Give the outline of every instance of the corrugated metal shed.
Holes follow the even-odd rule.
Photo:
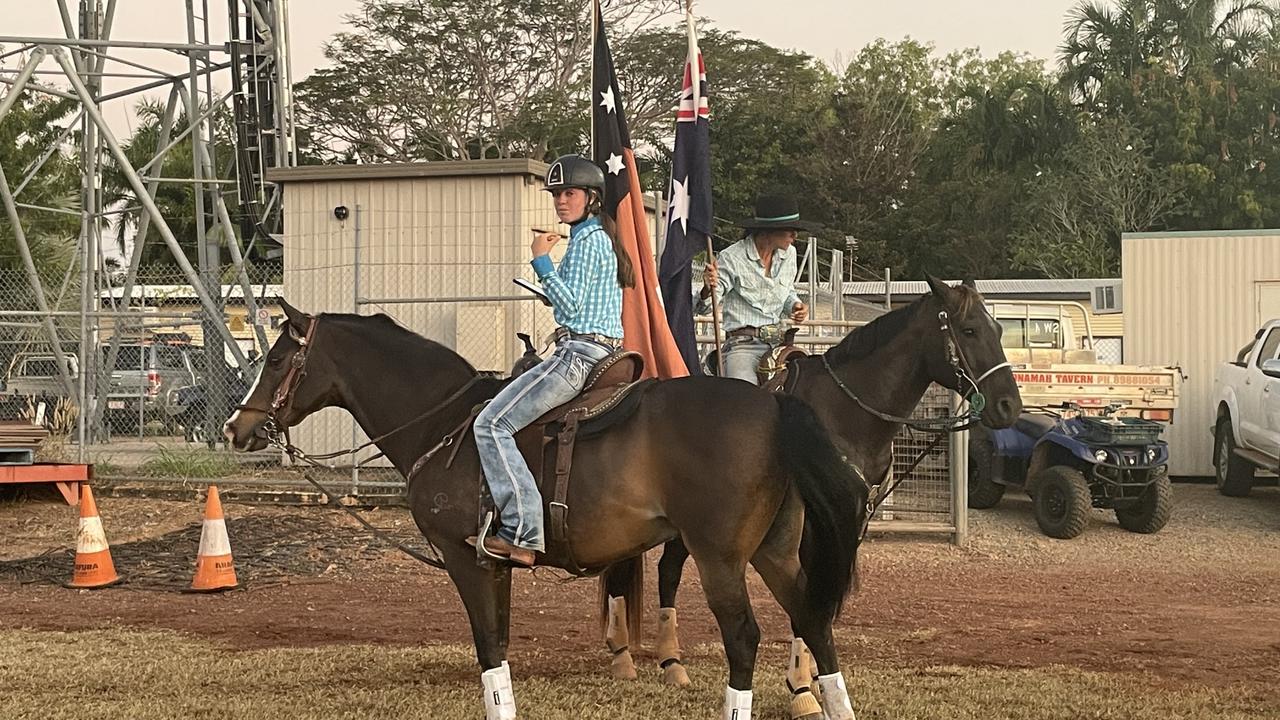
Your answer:
[[[1080,295],[1088,297],[1096,286],[1117,282],[1115,279],[1073,279],[992,279],[975,281],[978,290],[985,295]],[[857,281],[844,283],[844,294],[849,295],[884,297],[884,282]],[[917,296],[929,291],[926,281],[894,281],[889,284],[892,295],[912,295]],[[955,285],[959,280],[947,281]]]
[[[1279,309],[1266,304],[1280,284],[1280,230],[1240,231],[1124,234],[1122,242],[1122,273],[1124,286],[1126,361],[1145,364],[1166,364],[1180,366],[1186,376],[1175,420],[1166,437],[1171,449],[1171,475],[1212,475],[1212,429],[1215,419],[1213,378],[1219,364],[1233,358],[1236,352],[1251,339],[1259,326]]]

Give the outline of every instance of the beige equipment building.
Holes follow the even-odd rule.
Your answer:
[[[1266,320],[1280,317],[1280,229],[1207,232],[1127,233],[1122,238],[1122,265],[1125,353],[1127,363],[1180,366],[1184,375],[1178,413],[1164,438],[1170,445],[1170,474],[1176,476],[1209,476],[1213,474],[1214,375],[1220,363],[1231,360]]]

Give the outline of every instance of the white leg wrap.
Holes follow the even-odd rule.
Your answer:
[[[753,694],[751,690],[743,691],[736,690],[727,686],[723,714],[723,720],[750,720]]]
[[[486,720],[516,720],[516,708],[509,666],[507,662],[503,661],[501,667],[482,672],[482,682],[484,689],[486,716]]]
[[[817,680],[821,690],[822,698],[821,703],[828,720],[856,720],[842,673],[837,672],[829,675],[820,675]]]

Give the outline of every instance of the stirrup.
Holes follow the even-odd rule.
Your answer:
[[[484,520],[480,529],[477,541],[475,545],[478,560],[483,561],[487,560],[499,562],[510,562],[510,558],[497,555],[487,550],[485,546],[485,539],[489,536],[491,527],[494,519],[494,511],[488,511],[485,516]]]

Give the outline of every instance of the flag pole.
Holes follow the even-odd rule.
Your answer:
[[[724,360],[721,343],[721,322],[718,299],[714,287],[711,293],[712,314],[714,338],[714,347],[717,359],[717,376],[724,377]],[[690,52],[688,61],[692,87],[693,115],[693,121],[696,127],[700,117],[700,99],[701,89],[699,81],[699,68],[695,65],[698,57]],[[686,8],[688,29],[691,39],[693,36],[693,0],[686,0]],[[709,233],[706,237],[708,265],[716,261],[711,235]]]
[[[594,97],[595,57],[596,35],[598,22],[599,8],[599,0],[593,0],[590,20],[591,34],[591,55],[588,97],[588,104],[590,139],[589,155],[594,162],[595,159],[595,132],[594,113],[595,101]]]
[[[719,377],[724,377],[724,359],[720,341],[721,333],[720,322],[719,305],[715,290],[713,287],[711,294],[715,343],[714,347],[717,351],[717,373]],[[709,263],[714,263],[715,258],[711,236],[707,235],[707,251]]]

